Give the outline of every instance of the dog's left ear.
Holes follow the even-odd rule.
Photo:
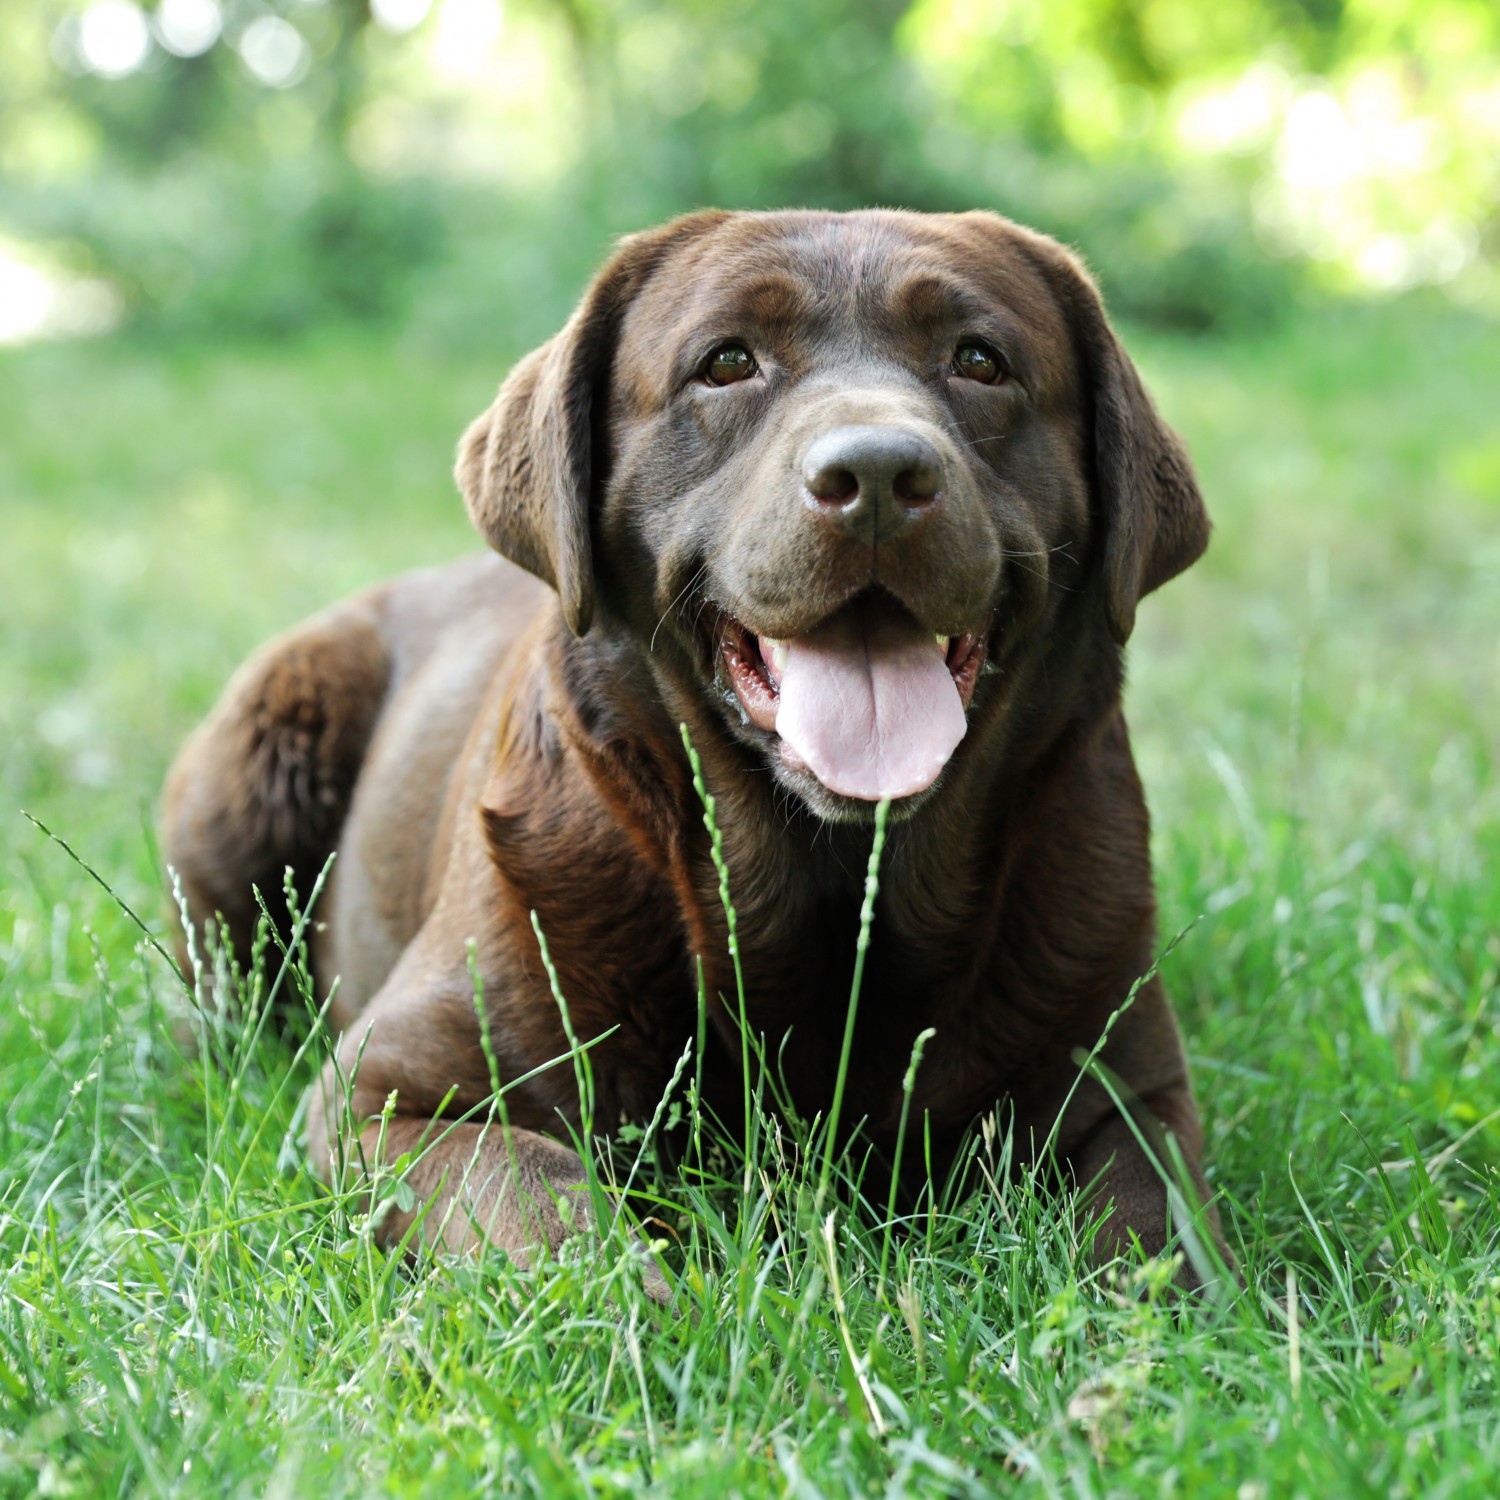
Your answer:
[[[1103,563],[1106,614],[1113,639],[1122,646],[1132,632],[1138,600],[1190,566],[1207,548],[1211,526],[1184,443],[1159,415],[1133,363],[1108,324],[1098,289],[1075,256],[1052,241],[1029,234],[1031,254],[1040,260],[1069,317],[1092,402],[1093,454],[1098,498],[1105,529]]]
[[[455,476],[475,526],[497,551],[552,586],[559,596],[565,621],[581,637],[590,627],[594,606],[591,517],[594,492],[604,477],[595,446],[620,323],[632,299],[672,247],[713,227],[728,215],[707,210],[624,239],[591,284],[563,331],[515,366],[490,408],[471,424],[460,441]]]

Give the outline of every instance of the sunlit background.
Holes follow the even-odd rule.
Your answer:
[[[499,337],[510,352],[548,331],[611,236],[701,203],[999,207],[1077,244],[1101,273],[1115,307],[1144,320],[1199,329],[1255,327],[1300,296],[1386,296],[1428,283],[1477,311],[1500,308],[1500,7],[1486,0],[685,0],[652,6],[629,0],[19,0],[0,9],[0,341],[105,333],[123,325],[185,335],[283,335],[333,320],[399,318],[443,340]]]
[[[516,357],[554,333],[614,237],[702,204],[998,208],[1082,250],[1165,410],[1193,446],[1217,528],[1209,557],[1144,613],[1134,693],[1162,696],[1142,718],[1165,726],[1143,755],[1177,756],[1214,701],[1268,754],[1311,618],[1338,620],[1337,693],[1410,703],[1412,692],[1471,707],[1500,698],[1493,631],[1500,466],[1500,5],[1482,0],[439,0],[11,0],[0,7],[0,619],[12,641],[0,664],[0,806],[64,806],[81,786],[116,799],[149,799],[172,748],[256,639],[387,573],[477,545],[448,477],[454,440]],[[1374,769],[1367,739],[1336,738],[1338,772],[1400,809],[1441,726],[1404,713],[1412,744],[1388,735]],[[99,805],[98,817],[126,844],[142,820]],[[1228,673],[1175,644],[1212,638]]]

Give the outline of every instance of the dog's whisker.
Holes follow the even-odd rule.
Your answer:
[[[1029,550],[1005,549],[1005,557],[1037,557],[1068,553],[1072,543],[1068,541],[1046,548]]]
[[[683,599],[706,575],[708,565],[706,561],[692,576],[662,613],[651,633],[648,645],[648,651],[654,651],[656,637],[668,616],[674,612]]]
[[[1019,560],[1023,558],[1047,556],[1058,549],[1053,548],[1044,551],[1022,552],[1013,552],[1008,550],[1003,553],[1004,560],[1013,561],[1020,570],[1047,583],[1051,587],[1066,592],[1078,592],[1074,586],[1063,583],[1049,574],[1036,568],[1030,567]]]

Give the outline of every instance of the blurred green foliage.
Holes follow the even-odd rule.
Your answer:
[[[127,176],[108,174],[52,192],[32,205],[28,222],[50,237],[82,241],[82,263],[118,282],[136,311],[148,323],[180,333],[292,333],[330,317],[372,318],[398,311],[414,269],[432,259],[443,243],[443,220],[437,198],[417,191],[373,185],[338,152],[323,143],[295,158],[253,163],[184,151],[153,170]]]
[[[1307,286],[1351,290],[1449,281],[1469,302],[1494,303],[1500,242],[1500,9],[1489,0],[923,0],[402,0],[41,0],[0,10],[0,226],[45,245],[71,269],[109,279],[139,323],[180,331],[282,334],[332,317],[412,316],[442,336],[554,323],[610,236],[708,202],[739,206],[896,204],[926,209],[992,206],[1075,243],[1099,270],[1116,307],[1157,322],[1190,327],[1256,327]]]

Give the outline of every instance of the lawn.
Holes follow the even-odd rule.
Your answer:
[[[448,475],[454,439],[517,349],[447,363],[396,338],[334,334],[293,347],[160,349],[123,340],[0,352],[0,1495],[579,1493],[1326,1497],[1494,1495],[1500,1464],[1500,1041],[1500,423],[1500,329],[1430,299],[1311,312],[1261,337],[1227,345],[1138,332],[1130,339],[1165,411],[1190,439],[1218,529],[1207,559],[1144,606],[1132,649],[1128,710],[1154,814],[1166,974],[1194,1061],[1215,1187],[1248,1287],[1222,1304],[1174,1308],[1159,1265],[1087,1270],[1070,1208],[1027,1180],[929,1211],[896,1236],[872,1213],[812,1211],[806,1179],[766,1149],[746,1174],[677,1191],[679,1307],[651,1305],[613,1246],[526,1274],[500,1260],[410,1272],[375,1249],[355,1205],[325,1196],[300,1162],[296,1109],[314,1057],[225,1021],[201,1023],[208,1066],[180,1046],[187,1023],[174,977],[123,908],[167,932],[150,826],[162,773],[177,743],[254,642],[355,586],[474,545]],[[67,842],[115,895],[20,815],[23,807]]]

